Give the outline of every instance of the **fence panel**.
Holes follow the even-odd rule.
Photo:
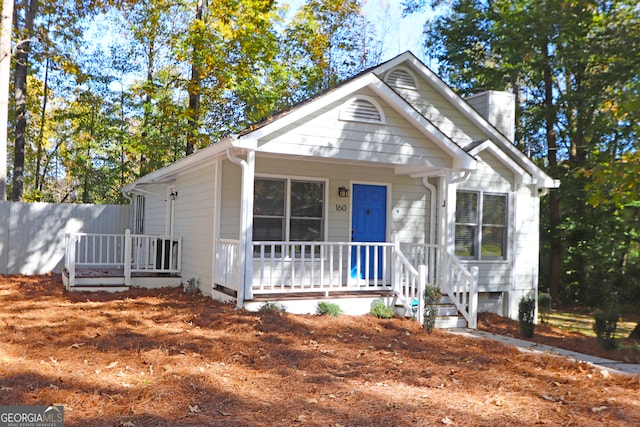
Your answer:
[[[29,203],[0,201],[0,274],[42,274],[50,272],[60,272],[64,261],[64,252],[65,234],[69,232],[78,232],[111,234],[124,233],[125,229],[130,228],[132,219],[130,205],[53,204],[49,203]]]

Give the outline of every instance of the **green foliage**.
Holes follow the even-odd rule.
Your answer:
[[[259,311],[263,312],[267,312],[282,313],[286,312],[287,308],[286,306],[280,303],[272,302],[265,302],[260,306]]]
[[[538,305],[539,315],[543,323],[547,323],[552,309],[552,297],[550,293],[544,292],[538,292]]]
[[[518,316],[520,335],[526,338],[530,338],[534,336],[535,322],[535,298],[531,293],[522,297],[519,303],[518,310]]]
[[[378,318],[382,318],[387,319],[393,318],[395,314],[392,308],[386,306],[382,300],[376,300],[373,304],[370,310],[370,314]]]
[[[517,0],[453,0],[445,3],[440,0],[405,0],[403,4],[408,14],[424,10],[430,6],[438,7],[441,13],[435,14],[425,26],[425,52],[438,61],[441,76],[463,94],[479,88],[510,91],[517,94],[515,143],[562,185],[542,200],[542,237],[541,282],[555,298],[566,303],[591,305],[603,298],[603,289],[613,288],[619,291],[623,301],[632,301],[640,288],[637,277],[631,274],[640,264],[638,249],[640,245],[640,208],[637,201],[640,166],[637,141],[640,119],[637,113],[640,88],[637,77],[640,61],[637,55],[627,61],[627,52],[635,51],[640,39],[640,22],[636,0],[590,3]]]
[[[343,314],[342,310],[339,305],[335,303],[322,301],[318,303],[317,307],[316,312],[321,315],[327,315],[331,317],[337,317]]]
[[[426,286],[424,292],[424,311],[423,326],[426,331],[431,334],[435,328],[436,321],[438,312],[438,306],[440,299],[442,295],[440,289],[436,287],[430,286]]]
[[[612,350],[616,348],[615,335],[617,327],[617,323],[620,316],[619,306],[617,300],[617,296],[614,292],[607,297],[603,309],[597,310],[594,314],[594,321],[593,330],[595,331],[597,339],[601,347],[605,350]]]

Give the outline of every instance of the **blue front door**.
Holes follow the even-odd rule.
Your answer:
[[[385,186],[354,184],[352,191],[352,242],[386,242],[387,189]],[[377,251],[372,247],[360,247],[358,251],[354,246],[351,255],[351,278],[357,278],[382,279],[383,251],[380,247]],[[377,274],[375,267],[377,263]]]

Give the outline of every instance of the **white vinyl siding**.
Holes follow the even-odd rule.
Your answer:
[[[289,155],[293,152],[301,156],[320,157],[327,159],[362,161],[387,165],[448,167],[452,167],[452,159],[431,140],[378,97],[370,91],[364,90],[358,95],[364,95],[376,101],[384,111],[385,125],[380,124],[340,121],[340,110],[345,99],[338,101],[319,111],[313,116],[297,122],[275,133],[269,140],[259,143],[259,151],[266,153]]]
[[[173,185],[178,193],[174,203],[175,214],[174,223],[174,235],[181,236],[183,240],[182,263],[182,276],[184,282],[194,277],[200,284],[200,288],[205,294],[209,292],[212,281],[211,266],[213,252],[214,190],[214,177],[215,169],[213,165],[196,169],[178,177]]]
[[[147,234],[163,235],[165,231],[166,201],[166,185],[161,185],[156,185],[145,187],[145,193],[144,191],[145,201],[144,232]]]
[[[480,130],[447,100],[432,88],[427,82],[418,80],[418,90],[399,88],[394,88],[402,97],[410,103],[436,126],[453,140],[463,147],[475,140],[485,139],[488,136]]]

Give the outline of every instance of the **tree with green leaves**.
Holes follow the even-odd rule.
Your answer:
[[[543,233],[548,265],[541,275],[554,298],[561,294],[568,300],[594,301],[598,298],[593,273],[595,267],[603,266],[596,254],[609,256],[612,249],[601,237],[604,230],[591,222],[594,217],[611,218],[607,214],[595,215],[587,201],[588,175],[578,171],[593,169],[603,158],[601,153],[620,153],[633,145],[637,118],[628,118],[632,123],[621,125],[615,112],[624,100],[624,88],[637,79],[640,57],[628,52],[637,52],[640,41],[639,12],[635,1],[580,0],[576,1],[482,0],[456,0],[445,5],[441,0],[407,0],[405,4],[407,13],[430,6],[443,12],[425,25],[425,52],[438,60],[440,74],[463,94],[474,88],[509,90],[516,94],[518,103],[516,144],[545,167],[550,175],[563,181],[560,190],[552,191],[547,202],[547,228]],[[584,250],[585,244],[599,248],[590,253]]]

